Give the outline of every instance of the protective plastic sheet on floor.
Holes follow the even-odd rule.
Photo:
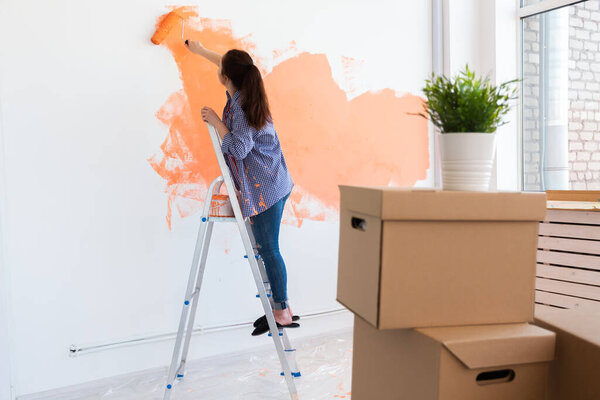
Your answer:
[[[245,353],[209,358],[190,362],[184,379],[176,382],[171,395],[172,400],[221,400],[238,399],[251,400],[290,399],[289,393],[281,372],[278,359],[273,345]],[[297,362],[302,376],[294,379],[301,400],[339,399],[351,399],[352,333],[350,329],[326,335],[298,341],[296,345]],[[82,390],[77,393],[61,394],[60,400],[158,400],[163,398],[166,378],[166,373],[154,373],[120,381],[119,385],[99,388],[93,393]]]

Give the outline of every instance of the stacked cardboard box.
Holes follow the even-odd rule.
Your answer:
[[[340,244],[338,286],[338,300],[356,314],[352,388],[354,400],[383,399],[431,400],[436,399],[544,399],[547,365],[554,355],[554,333],[529,324],[533,319],[538,222],[544,219],[546,208],[546,195],[535,193],[487,193],[416,190],[382,187],[361,187],[341,186]]]
[[[567,399],[580,400],[600,400],[600,309],[579,309],[568,310],[545,308],[541,308],[535,315],[535,324],[556,333],[556,351],[555,358],[550,364],[548,384],[548,400],[563,400]]]

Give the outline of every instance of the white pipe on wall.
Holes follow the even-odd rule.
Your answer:
[[[170,333],[159,334],[134,338],[124,339],[119,341],[82,345],[72,344],[68,350],[70,356],[73,357],[86,353],[85,354],[117,348],[175,339],[177,332],[168,332]],[[252,326],[252,322],[245,322],[241,323],[221,325],[203,326],[193,327],[192,335],[206,334],[221,331],[237,329]],[[350,313],[346,308],[339,308],[330,310],[305,314],[301,316],[302,320],[328,316],[343,313]]]

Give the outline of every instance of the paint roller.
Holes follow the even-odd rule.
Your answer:
[[[167,14],[159,24],[154,34],[151,39],[153,44],[158,45],[163,42],[170,32],[179,22],[181,19],[182,33],[182,39],[183,41],[184,29],[184,21],[182,17],[173,11],[172,11]]]

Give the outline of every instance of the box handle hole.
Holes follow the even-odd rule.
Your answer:
[[[352,227],[355,229],[361,230],[362,231],[366,231],[367,225],[366,221],[364,219],[355,217],[352,217],[351,222]]]
[[[479,385],[483,385],[499,383],[509,382],[513,380],[515,376],[514,370],[508,369],[499,370],[483,372],[477,375],[476,381]]]

